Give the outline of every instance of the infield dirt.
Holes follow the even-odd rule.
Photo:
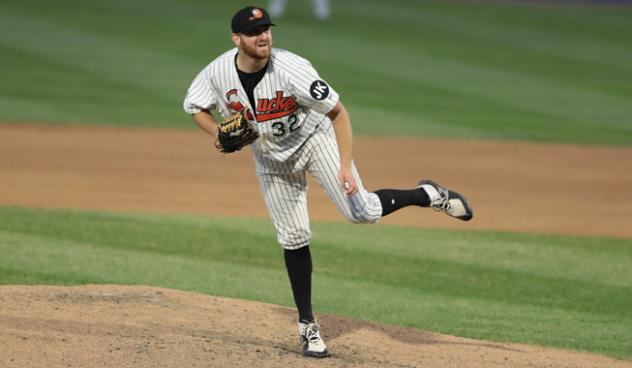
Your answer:
[[[504,142],[379,138],[359,138],[354,141],[354,157],[367,190],[383,188],[413,188],[421,178],[431,178],[465,195],[474,206],[474,220],[465,224],[427,209],[408,208],[384,218],[381,223],[432,228],[475,229],[632,238],[632,148]],[[254,171],[254,161],[248,151],[226,156],[216,153],[205,133],[193,130],[159,130],[101,127],[0,124],[0,204],[37,207],[94,209],[99,210],[203,214],[268,218]],[[344,222],[343,217],[314,181],[309,181],[310,189],[308,198],[311,219]]]
[[[0,286],[0,367],[137,367],[288,367],[632,367],[632,362],[567,351],[471,340],[325,315],[319,316],[325,335],[335,355],[327,360],[304,359],[299,353],[292,310],[276,306],[141,286],[91,286],[71,287],[29,286]],[[433,228],[476,229],[632,238],[629,222],[632,212],[632,148],[612,147],[416,139],[356,138],[354,156],[368,190],[384,187],[412,187],[420,178],[432,178],[468,196],[476,212],[472,223],[462,223],[426,209],[409,208],[383,219],[383,223]],[[104,210],[267,217],[254,172],[254,163],[248,152],[227,156],[216,154],[205,135],[197,131],[13,124],[0,124],[0,204],[50,208],[78,208]],[[310,214],[313,220],[344,221],[314,182],[310,182]]]

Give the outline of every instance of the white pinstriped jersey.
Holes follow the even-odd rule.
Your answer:
[[[339,95],[323,81],[308,61],[288,51],[274,48],[271,53],[266,73],[253,90],[256,107],[251,105],[238,74],[235,62],[237,48],[226,52],[213,61],[198,74],[189,88],[183,104],[186,112],[194,114],[203,110],[217,110],[225,118],[247,107],[256,112],[255,124],[261,136],[251,146],[257,165],[257,174],[264,200],[276,229],[279,244],[286,249],[295,249],[308,245],[311,239],[311,234],[307,204],[307,189],[306,172],[310,174],[322,187],[344,216],[351,222],[373,223],[379,220],[382,210],[378,195],[366,191],[354,164],[352,162],[352,173],[358,186],[358,192],[349,198],[343,192],[338,181],[340,159],[333,126],[326,114],[334,108],[338,101]]]
[[[325,114],[332,110],[339,98],[338,94],[322,80],[309,61],[289,51],[276,48],[272,49],[266,74],[254,89],[255,107],[251,105],[239,78],[235,63],[237,47],[226,52],[214,60],[199,73],[189,88],[183,104],[185,112],[193,114],[205,109],[210,110],[218,110],[223,117],[229,117],[246,106],[256,112],[256,125],[261,137],[250,146],[258,165],[258,172],[266,171],[279,162],[285,161],[312,135],[319,124],[332,124]]]

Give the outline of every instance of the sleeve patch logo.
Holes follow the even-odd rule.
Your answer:
[[[321,80],[316,80],[311,84],[310,89],[310,93],[313,98],[320,101],[320,100],[324,100],[329,94],[329,88],[327,84],[323,81]]]

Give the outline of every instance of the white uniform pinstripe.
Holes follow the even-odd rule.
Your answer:
[[[266,74],[253,90],[257,106],[251,106],[239,79],[234,60],[238,49],[232,49],[216,59],[200,72],[191,84],[183,104],[186,112],[193,114],[205,109],[218,111],[224,117],[230,116],[243,107],[249,107],[256,112],[256,125],[261,137],[250,146],[254,156],[261,192],[277,232],[279,244],[286,249],[296,249],[308,245],[311,238],[307,206],[307,193],[306,172],[310,173],[323,188],[347,220],[356,223],[375,223],[381,216],[382,210],[380,201],[376,194],[365,191],[354,164],[352,170],[360,191],[349,198],[340,188],[338,178],[340,159],[334,131],[330,120],[325,114],[332,110],[338,100],[338,94],[323,81],[308,61],[286,50],[273,49]]]

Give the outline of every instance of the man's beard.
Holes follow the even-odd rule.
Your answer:
[[[243,45],[243,50],[242,50],[245,54],[254,59],[267,59],[270,55],[271,46],[271,42],[268,42],[267,46],[265,47],[259,47],[255,46]]]

